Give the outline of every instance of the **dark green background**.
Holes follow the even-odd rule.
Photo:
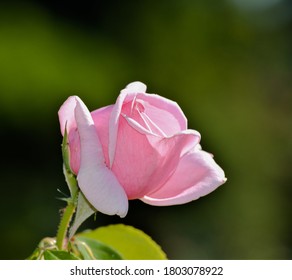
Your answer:
[[[56,189],[68,194],[62,173],[61,142],[57,113],[60,106],[69,95],[78,94],[91,110],[114,103],[119,91],[128,83],[138,80],[148,84],[148,92],[154,92],[178,102],[188,118],[189,127],[201,132],[203,149],[214,154],[217,162],[225,170],[228,182],[211,194],[187,205],[168,207],[153,207],[138,201],[131,201],[128,216],[123,219],[98,214],[95,222],[92,217],[83,227],[93,228],[113,223],[126,223],[142,229],[161,245],[171,259],[292,259],[292,163],[292,43],[292,6],[290,0],[229,0],[221,1],[164,0],[160,1],[18,1],[2,1],[0,5],[0,92],[1,148],[0,259],[22,259],[27,257],[43,237],[55,235],[63,202],[55,198],[62,196]]]

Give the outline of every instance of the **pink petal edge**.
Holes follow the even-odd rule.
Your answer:
[[[202,151],[196,148],[191,152],[183,156],[175,172],[165,184],[158,190],[154,193],[144,196],[141,200],[148,204],[158,206],[164,206],[182,204],[190,202],[208,194],[227,181],[226,180],[224,172],[221,168],[213,159],[209,153]]]

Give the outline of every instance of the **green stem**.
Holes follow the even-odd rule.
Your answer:
[[[66,239],[68,235],[69,228],[71,220],[76,209],[77,205],[78,190],[79,190],[77,181],[75,176],[72,172],[70,166],[70,153],[68,139],[67,128],[67,122],[65,126],[65,131],[62,144],[63,168],[64,176],[65,174],[65,179],[69,188],[71,196],[70,200],[68,200],[68,203],[61,218],[61,219],[57,233],[56,244],[59,250],[63,250],[66,249],[67,245]]]
[[[64,212],[60,222],[57,234],[56,240],[56,244],[59,250],[61,250],[65,249],[66,245],[65,242],[70,223],[71,220],[76,208],[76,206],[74,202],[69,202]]]

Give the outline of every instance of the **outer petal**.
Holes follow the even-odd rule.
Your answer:
[[[128,208],[128,200],[125,192],[115,176],[106,166],[102,148],[90,113],[82,101],[76,96],[75,120],[76,119],[78,130],[80,136],[81,154],[81,158],[80,167],[77,178],[80,188],[87,199],[98,211],[110,215],[116,214],[123,217],[127,214]]]
[[[75,128],[70,130],[69,133],[68,138],[70,153],[70,164],[71,170],[75,173],[73,174],[78,174],[78,171],[80,167],[80,143],[79,134],[76,126]]]
[[[150,193],[142,198],[145,203],[158,206],[162,206],[179,204],[183,204],[197,199],[210,193],[226,181],[224,171],[216,164],[211,155],[203,151],[197,149],[183,156],[176,170],[169,180],[158,190],[154,193]]]
[[[76,104],[76,96],[70,96],[63,104],[59,110],[58,113],[61,131],[62,135],[64,135],[65,130],[65,126],[67,126],[67,132],[69,133],[72,129],[72,128],[76,127],[75,117],[74,115],[74,111]]]
[[[68,138],[70,153],[70,166],[72,171],[76,174],[77,174],[80,164],[80,144],[79,137],[78,133],[76,129],[76,124],[74,112],[76,106],[76,102],[77,96],[70,96],[63,104],[59,110],[58,113],[61,131],[62,135],[64,135],[65,130],[65,126],[68,134]]]

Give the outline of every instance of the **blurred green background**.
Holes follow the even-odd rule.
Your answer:
[[[131,201],[129,213],[125,219],[98,214],[96,220],[90,218],[82,228],[92,228],[113,223],[125,223],[143,230],[161,245],[170,259],[292,259],[292,253],[292,148],[292,3],[288,0],[217,0],[104,1],[0,1],[0,105],[1,127],[1,239],[0,259],[22,259],[28,256],[44,236],[55,236],[59,218],[59,211],[65,204],[56,198],[63,196],[56,189],[68,193],[62,172],[61,141],[57,113],[60,106],[69,95],[78,94],[91,110],[114,103],[119,91],[128,83],[138,80],[148,84],[148,92],[154,92],[178,102],[188,118],[190,128],[201,131],[203,148],[215,155],[215,160],[225,170],[228,182],[211,194],[189,204],[170,207],[153,207],[138,201]]]

